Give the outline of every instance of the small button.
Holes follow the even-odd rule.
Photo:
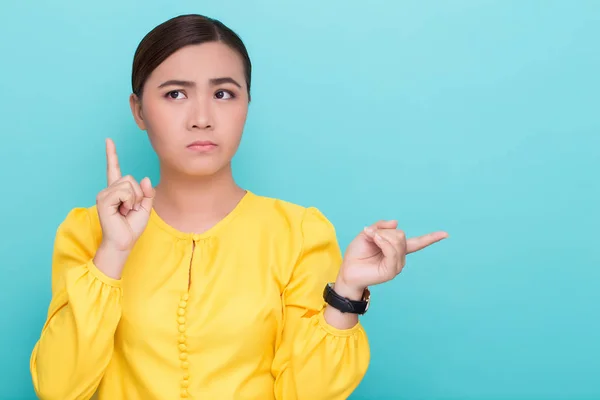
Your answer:
[[[189,295],[188,293],[184,293],[182,297],[183,302],[184,301],[187,301],[189,299]]]
[[[184,344],[179,344],[179,346],[178,347],[180,351],[185,351],[187,350],[187,346]]]
[[[181,387],[184,388],[188,388],[189,386],[189,381],[186,379],[184,379],[181,383]]]
[[[179,307],[182,308],[184,308],[185,309],[187,305],[187,302],[186,301],[182,301],[179,303]]]
[[[185,372],[183,375],[183,379],[185,380],[189,380],[190,376],[189,373]]]
[[[181,368],[184,369],[188,369],[189,367],[189,362],[187,361],[182,361],[181,364]]]
[[[181,324],[180,324],[178,328],[179,332],[181,333],[185,332],[185,325]]]
[[[181,389],[181,393],[180,393],[182,398],[186,398],[188,397],[188,393],[187,389],[183,388],[185,389]]]
[[[188,357],[187,353],[181,353],[179,357],[181,359],[179,360],[186,361]]]
[[[185,309],[179,308],[177,313],[180,317],[181,316],[185,315]]]
[[[186,336],[182,334],[183,335],[180,335],[178,340],[180,344],[181,342],[182,344],[186,342]]]
[[[186,320],[185,321],[185,317],[181,316],[182,317],[178,317],[178,323],[181,324],[185,324]]]

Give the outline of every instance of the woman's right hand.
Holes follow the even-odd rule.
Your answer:
[[[147,226],[153,204],[154,190],[149,178],[145,178],[139,183],[131,176],[122,177],[114,142],[110,139],[106,139],[107,175],[108,186],[97,195],[97,209],[102,230],[102,241],[94,260],[97,267],[108,276],[119,279],[126,260],[129,253]]]

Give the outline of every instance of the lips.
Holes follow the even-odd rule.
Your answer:
[[[206,140],[200,140],[189,144],[187,147],[188,149],[189,150],[195,153],[203,154],[210,153],[215,149],[218,147],[214,142]]]
[[[196,141],[194,142],[189,144],[187,147],[206,147],[215,146],[217,145],[213,142],[209,141]]]

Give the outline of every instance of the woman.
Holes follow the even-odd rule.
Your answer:
[[[31,371],[35,390],[41,399],[88,399],[97,391],[99,399],[173,399],[177,397],[211,399],[346,399],[361,381],[369,362],[369,343],[357,316],[365,312],[369,302],[369,286],[392,280],[403,268],[406,254],[421,249],[448,236],[443,231],[407,240],[394,221],[381,221],[365,229],[350,243],[343,260],[333,226],[319,210],[256,195],[236,185],[232,176],[231,161],[239,145],[250,101],[251,64],[246,49],[237,35],[220,22],[198,15],[185,15],[169,20],[155,28],[142,40],[134,56],[130,105],[137,125],[146,132],[160,160],[160,182],[154,189],[148,177],[138,183],[130,176],[122,176],[113,141],[106,140],[108,187],[99,193],[94,207],[73,209],[59,227],[55,240],[52,270],[52,298],[46,323],[31,356]]]

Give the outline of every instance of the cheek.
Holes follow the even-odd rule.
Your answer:
[[[215,121],[216,129],[215,133],[216,137],[221,136],[221,142],[227,149],[227,154],[235,151],[241,139],[247,115],[247,107],[239,105],[240,106],[227,105],[229,106],[218,109],[218,117]]]
[[[147,127],[148,134],[152,140],[158,143],[162,142],[164,138],[173,137],[173,134],[183,117],[183,113],[181,109],[178,109],[167,104],[163,104],[159,101],[154,101],[148,103],[144,109],[144,117]]]
[[[160,116],[160,109],[155,101],[149,101],[144,104],[142,109],[143,115],[144,120],[148,129],[148,134],[153,135],[157,130],[157,128],[160,128],[160,122],[162,119]]]
[[[232,110],[228,114],[225,119],[228,126],[228,130],[232,136],[235,136],[235,139],[239,140],[243,131],[247,116],[248,107],[240,107]]]

